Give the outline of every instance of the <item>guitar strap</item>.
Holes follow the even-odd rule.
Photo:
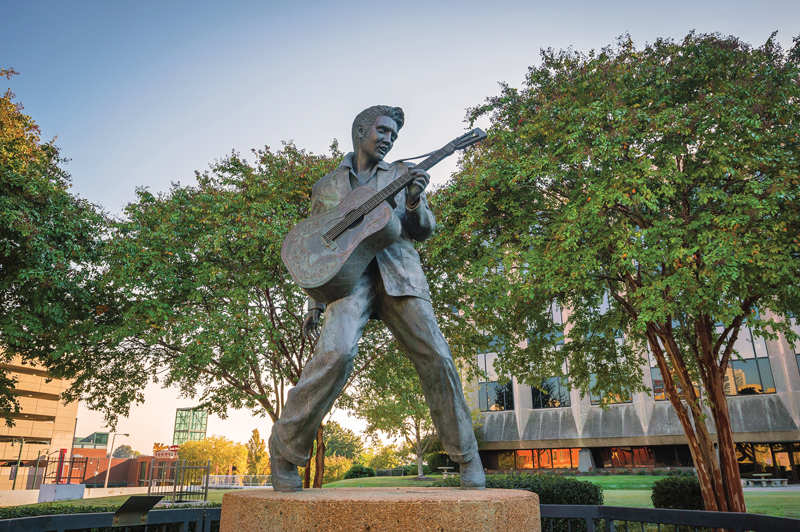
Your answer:
[[[422,158],[427,157],[437,152],[436,151],[437,150],[418,156],[400,159],[395,162],[402,162],[409,161]]]

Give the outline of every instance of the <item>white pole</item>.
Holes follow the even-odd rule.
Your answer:
[[[112,437],[112,443],[109,449],[108,458],[108,465],[105,478],[104,488],[108,488],[108,484],[111,466],[113,454],[113,450],[115,438],[119,433],[114,433]],[[121,434],[127,437],[130,435],[128,434]]]

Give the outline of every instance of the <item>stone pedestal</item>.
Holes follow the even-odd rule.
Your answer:
[[[249,490],[224,494],[220,532],[365,532],[421,532],[425,531],[446,532],[466,531],[473,532],[541,532],[538,495],[527,491],[491,489],[487,490],[461,490],[457,488],[414,488],[333,488],[306,490],[301,492],[284,493],[267,490]]]

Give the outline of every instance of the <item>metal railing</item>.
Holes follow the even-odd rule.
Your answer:
[[[207,501],[208,495],[210,471],[210,460],[204,465],[200,465],[189,463],[185,460],[171,461],[159,461],[152,459],[148,489],[148,495],[163,495],[171,500],[173,504],[177,502],[198,501]]]
[[[114,527],[114,513],[107,513],[50,515],[45,516],[0,520],[0,532],[59,532],[94,529],[98,532],[109,532],[121,529]],[[147,529],[152,532],[163,530],[177,530],[181,532],[211,532],[212,524],[220,522],[221,508],[192,508],[190,509],[164,510],[153,510],[147,516]],[[145,530],[145,526],[131,526],[130,530]]]
[[[271,475],[210,475],[208,484],[210,489],[231,488],[262,487],[271,486]]]
[[[747,513],[713,512],[703,511],[580,505],[541,505],[542,532],[564,532],[615,532],[624,530],[626,532],[679,532],[688,531],[699,532],[703,530],[724,529],[737,532],[797,532],[800,528],[800,520]]]

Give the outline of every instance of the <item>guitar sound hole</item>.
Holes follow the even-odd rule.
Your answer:
[[[359,225],[363,220],[364,218],[364,216],[362,215],[355,221],[351,224],[349,225],[347,229],[352,229]]]

